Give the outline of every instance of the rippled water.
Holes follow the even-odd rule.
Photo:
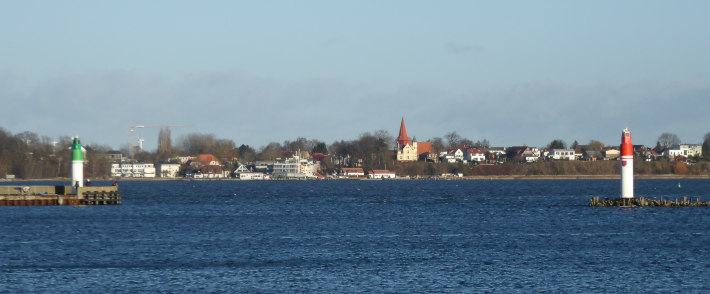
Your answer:
[[[364,292],[710,292],[710,208],[593,208],[585,206],[592,196],[616,198],[620,185],[618,180],[506,180],[500,181],[282,181],[256,182],[218,181],[120,182],[124,205],[81,207],[0,207],[0,292]],[[673,198],[687,196],[710,200],[710,180],[636,180],[636,196]]]

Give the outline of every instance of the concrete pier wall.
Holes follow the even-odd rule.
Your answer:
[[[72,190],[72,186],[0,186],[0,206],[24,206],[47,205],[121,205],[121,194],[117,187],[113,186],[97,186],[79,187],[77,194],[71,194]]]

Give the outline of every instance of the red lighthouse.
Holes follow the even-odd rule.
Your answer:
[[[621,166],[622,198],[633,198],[633,148],[631,135],[629,129],[624,129],[622,133],[621,144],[620,148],[621,150]]]

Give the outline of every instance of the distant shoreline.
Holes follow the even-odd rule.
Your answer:
[[[398,178],[394,180],[611,180],[620,179],[620,175],[493,175],[489,176],[475,176],[453,177],[439,178],[429,179],[428,177],[414,178]],[[113,178],[109,179],[96,179],[92,181],[243,181],[234,178],[218,179],[203,179],[181,178]],[[710,175],[685,175],[666,174],[662,175],[635,175],[633,179],[710,179]],[[53,178],[51,179],[14,179],[10,180],[2,179],[0,183],[7,182],[30,182],[53,181],[64,181],[69,182],[70,178]],[[364,178],[349,178],[347,179],[328,179],[331,180],[371,180]],[[259,180],[262,181],[280,181],[278,180]],[[376,181],[383,181],[378,179],[373,179]]]

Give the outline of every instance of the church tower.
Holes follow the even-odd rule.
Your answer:
[[[411,143],[411,142],[407,134],[405,123],[403,117],[402,118],[399,133],[399,134],[396,140],[398,145],[403,145]]]
[[[397,144],[396,155],[396,161],[418,161],[417,143],[411,141],[407,134],[405,123],[403,117],[402,117],[399,134],[396,140]]]

